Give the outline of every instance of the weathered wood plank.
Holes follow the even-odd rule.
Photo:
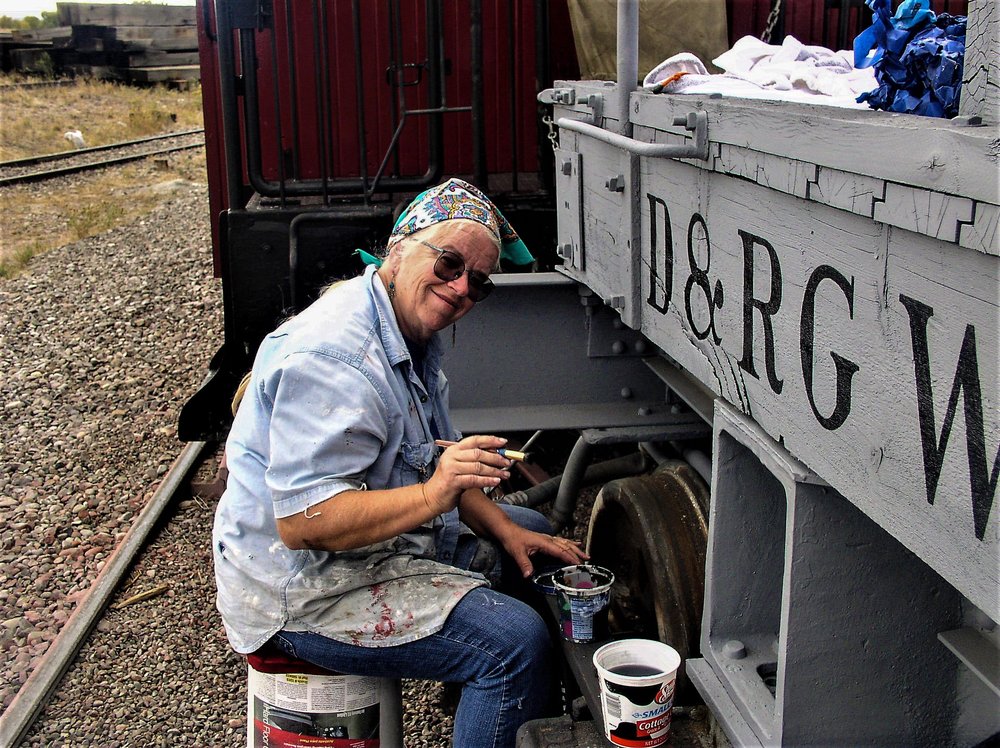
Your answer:
[[[757,152],[727,144],[721,144],[712,163],[712,169],[732,176],[740,177],[777,190],[801,197],[808,197],[809,186],[815,179],[817,167],[813,164]]]
[[[109,28],[112,38],[123,45],[125,49],[145,48],[163,50],[198,50],[197,28],[190,26],[175,26],[171,27],[163,26],[117,26]]]
[[[875,201],[873,216],[876,220],[950,242],[958,242],[960,224],[972,221],[973,203],[970,199],[943,195],[890,182],[886,184],[885,195]]]
[[[852,173],[947,194],[959,195],[996,204],[999,179],[996,169],[983,169],[986,163],[995,163],[995,143],[1000,132],[995,118],[982,127],[964,127],[950,121],[924,117],[814,105],[709,98],[692,95],[654,95],[636,92],[632,97],[634,124],[661,130],[676,117],[701,108],[709,114],[709,138],[714,143],[729,144]],[[577,84],[577,89],[585,95],[591,91]]]
[[[816,180],[809,186],[808,195],[809,199],[819,203],[849,211],[862,216],[871,217],[874,209],[873,204],[875,199],[881,199],[885,191],[885,181],[828,168],[817,168]]]
[[[124,69],[124,73],[127,79],[134,82],[147,83],[181,80],[200,80],[200,68],[197,64],[187,66],[172,66]]]
[[[586,276],[594,280],[590,288],[609,304],[629,293],[632,287],[630,275],[631,262],[629,242],[630,230],[626,224],[625,193],[608,189],[583,191],[579,189],[584,179],[601,185],[623,173],[628,168],[620,152],[613,149],[598,148],[588,139],[579,136],[579,140],[573,142],[579,150],[579,158],[570,174],[558,173],[558,179],[565,185],[562,194],[575,195],[579,191],[583,201],[578,210],[572,199],[560,201],[556,213],[565,221],[575,214],[580,222],[581,242],[570,238],[565,243],[576,244],[576,254],[572,261],[566,263],[569,274],[588,272]],[[595,232],[599,233],[601,251],[592,255],[588,248],[588,241],[595,236]],[[605,220],[599,227],[592,219],[596,216],[615,216],[615,223],[609,226]]]
[[[195,6],[181,6],[103,3],[56,3],[60,25],[75,25],[122,26],[196,26],[197,19]]]
[[[62,39],[69,38],[72,34],[72,30],[67,27],[51,27],[53,28],[30,29],[12,30],[12,41],[17,42],[52,42],[57,39]]]
[[[932,235],[957,230],[959,216],[933,191],[890,193],[874,210],[924,212],[918,223],[931,237],[787,194],[742,177],[734,178],[676,161],[641,159],[638,206],[641,216],[641,310],[624,310],[640,321],[640,330],[696,378],[739,409],[995,619],[999,615],[997,558],[1000,553],[1000,518],[989,476],[1000,444],[1000,386],[996,363],[1000,358],[1000,279],[997,256],[964,249]],[[584,184],[586,267],[570,274],[604,294],[622,258],[620,217],[624,211],[599,188],[603,181],[590,170]],[[815,182],[843,204],[867,203],[877,183],[821,177]],[[614,163],[618,149],[580,140],[586,166]],[[856,201],[840,193],[856,186],[868,191]]]
[[[197,66],[199,61],[199,55],[197,51],[181,51],[177,52],[151,51],[123,53],[121,56],[124,66],[136,68],[143,67],[188,66]]]
[[[641,121],[635,128],[635,138],[644,142],[681,142],[683,129],[669,125],[674,115],[685,114],[694,106],[710,110],[709,138],[712,157],[706,162],[686,158],[683,162],[765,184],[777,190],[872,217],[876,202],[885,198],[887,177],[868,174],[874,170],[866,162],[881,164],[889,157],[895,165],[888,173],[908,178],[918,175],[917,183],[894,182],[905,189],[914,188],[937,196],[926,198],[935,205],[936,216],[953,216],[957,224],[915,220],[905,210],[882,210],[882,218],[893,225],[958,242],[969,213],[991,214],[1000,199],[1000,174],[996,167],[996,143],[1000,141],[1000,129],[995,122],[985,127],[960,126],[932,118],[906,116],[899,122],[905,138],[890,126],[900,115],[786,103],[768,111],[776,120],[769,123],[761,112],[746,113],[746,102],[687,99],[687,109],[669,108],[678,98],[635,93],[631,99]],[[962,245],[992,254],[1000,254],[994,235],[971,238]],[[592,82],[575,82],[578,102],[592,93],[607,95],[606,86]],[[873,142],[864,123],[876,122],[893,136],[886,142]],[[808,136],[806,146],[801,148],[802,133],[798,130],[780,138],[773,133],[791,119]],[[579,103],[568,112],[579,118],[588,114],[590,109]],[[745,129],[733,130],[733,118],[745,117]],[[654,109],[647,102],[658,102],[655,117],[648,116]],[[854,129],[843,129],[844,121],[851,122]],[[915,133],[920,135],[910,143],[904,142]],[[969,169],[962,175],[956,164]]]
[[[108,29],[117,40],[150,39],[162,40],[173,39],[197,42],[197,28],[190,26],[157,26],[135,25],[116,25]]]
[[[983,203],[975,203],[975,217],[971,224],[960,226],[960,233],[959,242],[962,246],[982,251],[997,254],[1000,243],[1000,207]]]
[[[1000,111],[1000,57],[997,53],[997,41],[1000,37],[1000,8],[994,0],[969,0],[966,42],[966,56],[964,61],[962,93],[959,102],[959,113],[963,116],[981,116],[984,120],[996,122]]]

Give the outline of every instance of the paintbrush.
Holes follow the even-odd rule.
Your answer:
[[[512,461],[520,461],[522,462],[527,460],[527,453],[511,449],[504,448],[500,448],[494,451]],[[447,447],[454,446],[458,442],[445,440],[435,440],[435,445],[441,447]]]

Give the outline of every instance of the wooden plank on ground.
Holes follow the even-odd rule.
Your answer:
[[[61,25],[93,25],[116,26],[196,26],[196,8],[192,6],[176,6],[133,4],[57,3],[57,11]]]
[[[172,26],[132,25],[116,25],[112,27],[107,27],[115,38],[121,41],[143,39],[151,39],[159,41],[172,40],[185,41],[191,43],[193,48],[197,48],[197,31],[196,27],[184,25]]]
[[[132,52],[122,55],[125,66],[132,68],[148,67],[185,66],[196,66],[199,61],[199,54],[196,50],[175,52],[153,51]]]
[[[200,80],[200,67],[196,65],[186,65],[184,66],[171,66],[136,68],[128,68],[125,73],[130,81],[140,83],[150,83],[181,80]]]
[[[56,39],[69,38],[72,34],[72,29],[67,27],[55,27],[51,28],[12,30],[12,41],[17,42],[51,42]]]

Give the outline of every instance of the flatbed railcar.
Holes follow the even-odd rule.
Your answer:
[[[1000,733],[998,464],[997,13],[991,3],[934,4],[935,10],[970,14],[961,116],[946,120],[799,103],[652,93],[638,89],[636,3],[618,3],[618,82],[580,80],[566,2],[247,2],[199,5],[213,234],[225,305],[225,338],[208,378],[181,413],[182,438],[220,438],[226,433],[230,397],[262,338],[280,319],[305,307],[328,281],[359,272],[353,249],[377,247],[412,194],[450,175],[479,183],[497,202],[539,257],[533,272],[497,275],[497,294],[459,325],[447,361],[456,421],[465,432],[571,434],[561,483],[547,495],[556,525],[571,524],[577,492],[588,480],[601,482],[587,534],[591,553],[618,573],[611,627],[668,642],[685,657],[679,700],[708,705],[718,740],[738,745],[977,745]],[[728,42],[762,29],[841,49],[866,22],[860,3],[728,1]],[[572,683],[599,727],[600,713],[586,647],[565,645]],[[644,470],[592,459],[637,447],[655,469]],[[544,735],[568,735],[565,720],[524,735],[525,745],[546,745]]]

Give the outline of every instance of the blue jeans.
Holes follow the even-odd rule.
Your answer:
[[[543,715],[549,696],[550,639],[544,622],[530,606],[495,590],[483,587],[468,592],[452,611],[440,632],[403,645],[384,647],[359,647],[307,632],[280,631],[272,641],[287,654],[336,672],[384,677],[464,683],[455,721],[453,745],[461,748],[512,747],[520,724]],[[516,523],[537,531],[551,532],[546,519],[534,510],[500,505]],[[510,573],[505,562],[504,577]]]

